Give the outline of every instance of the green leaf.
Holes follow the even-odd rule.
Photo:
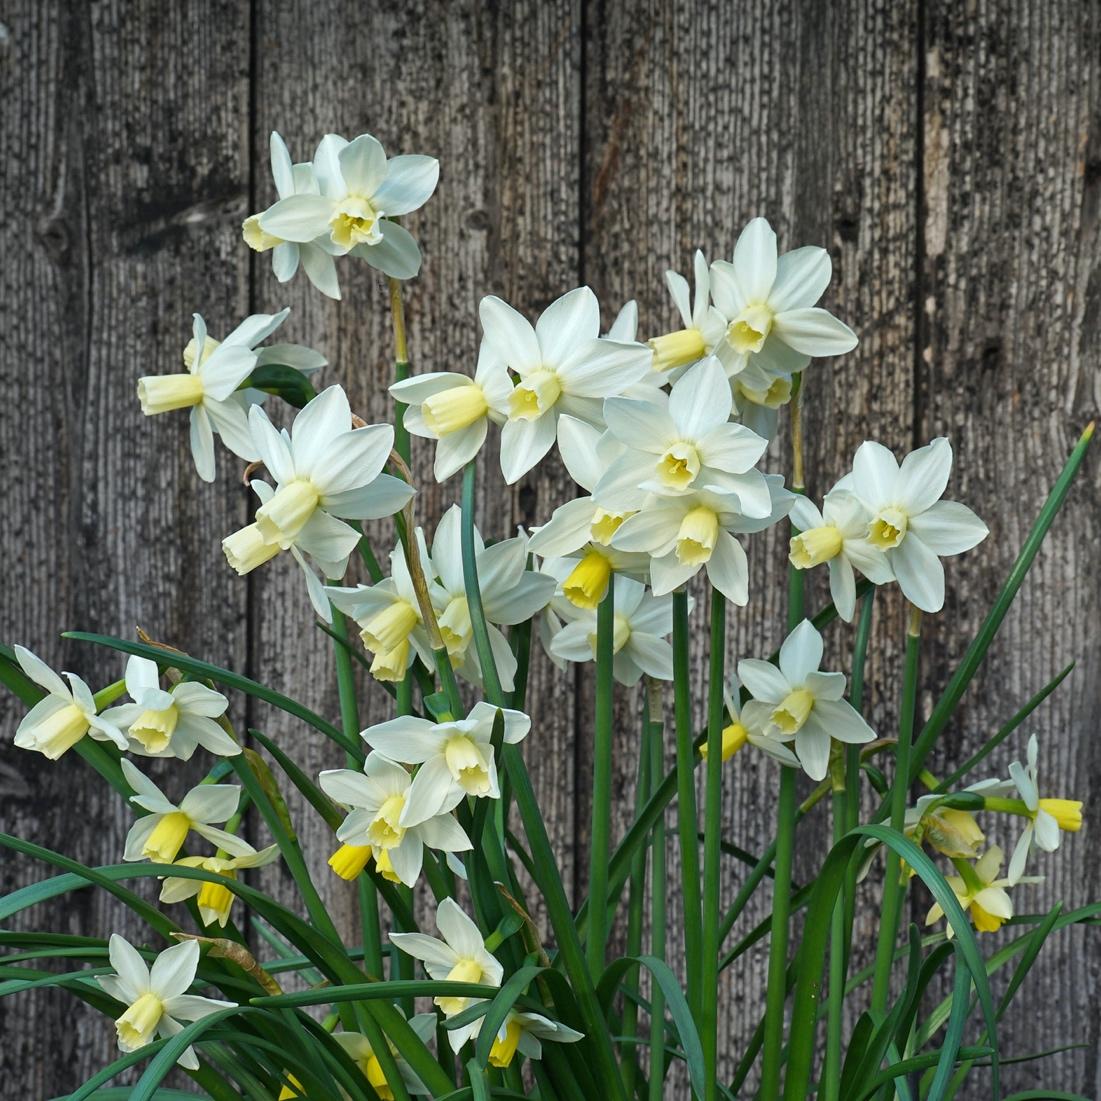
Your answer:
[[[278,396],[295,408],[303,408],[317,393],[307,375],[300,370],[287,364],[275,363],[267,363],[256,367],[237,390],[255,389]]]

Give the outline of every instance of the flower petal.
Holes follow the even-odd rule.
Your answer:
[[[809,620],[804,619],[787,637],[781,647],[779,654],[779,667],[787,681],[794,686],[801,686],[805,683],[809,674],[819,669],[823,654],[823,639],[820,633]]]
[[[823,309],[815,307],[790,310],[776,315],[773,324],[773,332],[785,343],[798,352],[815,357],[835,356],[851,351],[859,343],[855,333],[845,324]]]
[[[778,260],[776,278],[768,297],[768,305],[777,313],[813,306],[824,292],[831,278],[832,266],[829,254],[825,249],[811,246],[794,249],[780,256]]]
[[[556,368],[565,363],[582,347],[589,344],[599,336],[600,326],[600,310],[595,294],[588,286],[582,286],[571,291],[551,303],[538,319],[535,330],[541,352],[542,364],[547,367]]]
[[[909,453],[901,463],[896,491],[898,502],[913,516],[930,508],[944,493],[951,470],[953,457],[951,445],[947,438],[940,437],[923,447]]]
[[[376,209],[381,211],[388,217],[404,215],[418,209],[426,203],[436,189],[439,176],[439,162],[435,158],[423,155],[401,155],[391,158],[387,164],[385,179],[374,192],[371,200]]]
[[[521,374],[539,369],[542,365],[542,352],[533,327],[520,313],[496,296],[486,296],[480,301],[479,314],[485,338],[493,352],[502,362]]]
[[[910,531],[900,545],[888,552],[890,562],[903,594],[910,602],[923,611],[933,613],[940,611],[943,606],[945,581],[943,567],[937,555],[922,542],[919,536]]]
[[[776,235],[765,218],[759,217],[749,222],[740,234],[733,253],[733,265],[739,289],[747,303],[761,303],[765,302],[774,283],[777,272],[777,258]]]
[[[910,518],[910,530],[921,539],[922,543],[939,556],[950,556],[969,550],[985,539],[989,532],[987,525],[967,506],[953,501],[938,501],[926,510]]]

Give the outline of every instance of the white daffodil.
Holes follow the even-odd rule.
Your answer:
[[[484,297],[479,308],[484,336],[493,354],[520,378],[510,395],[508,419],[501,432],[501,466],[506,482],[512,484],[538,463],[554,445],[558,417],[565,413],[595,424],[601,423],[602,402],[642,379],[648,372],[653,353],[644,345],[601,338],[599,305],[590,287],[576,288],[547,307],[534,327],[517,311],[495,296]]]
[[[490,421],[501,425],[507,420],[513,385],[503,363],[495,356],[487,342],[483,339],[474,378],[451,372],[435,372],[415,376],[393,384],[389,393],[408,406],[403,415],[403,424],[412,435],[437,440],[433,474],[438,482],[446,480],[474,458],[485,442]]]
[[[792,505],[792,494],[783,488],[780,477],[763,476],[772,501],[772,513],[762,518],[744,516],[738,496],[732,493],[718,493],[708,489],[693,490],[676,497],[650,496],[637,513],[625,520],[612,536],[612,547],[626,551],[647,553],[650,557],[650,580],[655,596],[671,592],[704,568],[712,585],[734,604],[741,606],[748,602],[748,565],[745,552],[733,534],[760,531],[786,515]]]
[[[832,738],[841,742],[859,744],[873,741],[876,735],[851,705],[843,699],[846,678],[840,672],[819,673],[823,652],[822,636],[809,620],[805,620],[794,629],[781,646],[778,667],[762,660],[744,659],[738,663],[738,677],[754,698],[742,708],[748,726],[760,728],[766,735],[794,742],[794,749],[805,772],[815,781],[823,780],[828,770]]]
[[[235,896],[229,888],[221,884],[176,876],[166,876],[158,899],[166,904],[177,903],[198,896],[197,905],[202,922],[208,926],[217,924],[223,928],[228,922]],[[210,856],[204,857],[185,857],[173,862],[176,866],[202,869],[236,880],[238,870],[269,865],[280,858],[278,845],[271,845],[259,851],[233,857]]]
[[[927,843],[935,850],[949,857],[972,859],[978,856],[986,837],[971,811],[944,805],[944,793],[929,793],[919,797],[914,805],[905,809],[904,832],[918,843]],[[1001,795],[1011,786],[996,778],[978,781],[961,790],[963,794]]]
[[[233,1007],[236,1003],[186,993],[194,982],[200,956],[198,941],[186,940],[170,947],[158,955],[150,968],[136,949],[118,934],[112,934],[109,943],[109,959],[117,974],[96,977],[96,982],[108,995],[128,1007],[116,1021],[118,1045],[123,1052],[137,1051],[158,1037],[169,1038],[184,1030],[181,1021],[195,1021],[219,1010]],[[198,1070],[199,1063],[193,1047],[188,1047],[178,1060],[178,1065],[190,1070]]]
[[[660,390],[648,401],[613,396],[604,403],[604,416],[609,432],[625,448],[600,477],[593,495],[599,503],[637,508],[648,492],[668,497],[704,488],[735,494],[741,503],[740,512],[753,518],[770,514],[772,502],[764,476],[754,468],[767,447],[767,441],[743,426],[729,422],[732,406],[731,390],[720,363],[710,357],[687,371],[673,386],[668,397]]]
[[[367,1080],[381,1101],[393,1101],[395,1095],[371,1043],[367,1037],[358,1032],[335,1032],[333,1037]],[[407,1092],[414,1095],[429,1095],[431,1092],[400,1056],[394,1046],[387,1042]],[[426,1044],[434,1038],[438,1017],[433,1013],[414,1014],[407,1023],[421,1041]],[[289,1092],[286,1097],[296,1097],[297,1093]]]
[[[144,414],[153,415],[185,408],[190,409],[190,437],[192,454],[201,480],[212,482],[215,476],[214,433],[218,434],[229,450],[246,461],[253,461],[259,456],[248,425],[249,396],[237,390],[256,367],[260,356],[255,346],[272,334],[288,316],[289,310],[285,309],[274,315],[258,314],[248,317],[221,342],[209,338],[204,320],[198,313],[193,315],[193,337],[182,354],[187,373],[143,377],[138,380],[137,393]]]
[[[189,833],[193,831],[217,847],[235,856],[250,856],[256,854],[253,846],[235,835],[216,827],[215,823],[224,823],[237,811],[241,789],[234,785],[201,784],[192,788],[178,805],[170,802],[157,786],[128,760],[124,759],[120,763],[124,777],[135,793],[129,801],[149,812],[134,823],[127,835],[123,857],[125,861],[149,860],[167,865],[175,860]]]
[[[261,228],[261,219],[266,211],[249,217],[242,226],[244,240],[254,251],[272,251],[272,271],[280,283],[286,283],[296,274],[300,264],[314,287],[329,297],[339,300],[341,296],[335,265],[327,232],[312,242],[296,242],[283,239]],[[282,200],[299,195],[319,195],[320,189],[312,163],[293,163],[282,137],[273,131],[270,138],[271,169],[278,199]]]
[[[721,731],[721,760],[725,763],[737,754],[745,745],[750,744],[781,763],[793,767],[799,767],[798,758],[780,738],[767,734],[761,726],[755,724],[752,707],[748,716],[739,705],[741,686],[736,675],[724,693],[725,707],[731,721]],[[700,747],[701,757],[706,760],[709,754],[706,740]]]
[[[790,516],[798,533],[791,538],[789,560],[796,569],[807,569],[824,563],[828,564],[831,596],[840,617],[850,623],[855,613],[856,587],[854,567],[876,585],[886,584],[895,578],[884,551],[869,540],[868,531],[871,515],[859,499],[850,493],[835,490],[825,496],[821,511],[806,496],[796,495]]]
[[[401,827],[414,826],[454,809],[467,797],[496,799],[500,797],[497,770],[491,739],[498,708],[483,701],[476,703],[466,718],[440,723],[413,716],[401,716],[364,730],[361,736],[372,749],[399,763],[419,766],[406,795],[398,822]],[[515,744],[522,740],[530,729],[530,718],[521,712],[502,708],[504,743]]]
[[[451,898],[444,898],[436,910],[436,925],[444,940],[417,933],[389,933],[389,940],[401,951],[422,961],[431,979],[478,984],[499,987],[503,976],[503,967],[488,950],[477,926]],[[447,1017],[455,1016],[482,999],[438,995],[433,1001]],[[449,1044],[456,1053],[480,1029],[482,1017],[469,1025],[448,1031]]]
[[[517,624],[531,618],[544,608],[552,597],[555,587],[553,579],[527,568],[528,538],[523,534],[486,547],[476,528],[474,534],[479,586],[490,642],[501,684],[505,691],[511,691],[517,667],[516,658],[500,626]],[[473,632],[464,582],[461,542],[462,513],[459,506],[453,505],[441,519],[434,535],[431,557],[432,572],[437,580],[431,592],[442,637],[453,665],[460,674],[473,683],[481,683],[481,671],[476,649],[472,644]]]
[[[319,143],[312,165],[320,193],[301,193],[284,196],[259,217],[259,230],[284,242],[306,243],[326,241],[325,249],[337,256],[353,253],[392,278],[407,279],[417,275],[421,261],[420,249],[409,231],[392,219],[418,210],[430,198],[438,182],[439,166],[435,158],[410,154],[387,159],[383,146],[372,135],[362,134],[350,142],[338,135],[326,134]]]
[[[1061,832],[1077,832],[1082,828],[1082,801],[1057,798],[1040,798],[1038,784],[1038,740],[1034,733],[1028,740],[1026,764],[1014,761],[1009,767],[1009,774],[1017,793],[1027,809],[1028,823],[1016,845],[1010,861],[1007,880],[1013,885],[1021,881],[1033,844],[1044,852],[1055,852],[1061,845]]]
[[[956,865],[966,874],[959,876],[950,876],[946,879],[962,909],[969,914],[976,930],[980,932],[996,932],[1005,921],[1013,917],[1013,905],[1006,888],[1022,884],[1032,884],[1042,882],[1040,877],[1023,877],[1015,882],[998,876],[1003,860],[1003,852],[999,846],[993,846],[973,865]],[[930,926],[945,915],[940,903],[934,903],[927,914],[925,924]],[[944,931],[950,940],[955,932],[949,924]]]
[[[388,863],[401,882],[411,887],[415,884],[421,871],[424,847],[449,853],[470,850],[473,844],[451,814],[440,814],[410,826],[402,824],[402,816],[410,794],[412,778],[404,767],[376,751],[367,756],[363,772],[347,769],[323,771],[319,778],[320,787],[334,800],[353,809],[337,832],[337,837],[344,845],[359,848],[370,846],[378,864],[379,854],[384,852]]]
[[[77,675],[65,672],[69,685],[43,661],[23,646],[15,645],[14,652],[18,663],[28,678],[45,690],[46,694],[24,717],[15,731],[14,742],[17,747],[41,753],[50,760],[56,760],[86,735],[100,741],[110,741],[123,750],[128,745],[125,735],[106,716],[98,715],[94,697],[88,685]]]
[[[290,433],[276,430],[261,408],[253,406],[248,419],[261,460],[277,484],[274,489],[260,480],[251,483],[262,502],[254,522],[223,540],[223,549],[231,566],[243,576],[283,550],[290,550],[306,575],[310,597],[318,614],[327,620],[332,616],[323,586],[302,555],[310,554],[327,577],[341,577],[362,533],[343,520],[379,519],[401,510],[415,490],[401,479],[382,473],[393,445],[393,427],[385,424],[353,428],[348,398],[340,386],[331,386],[307,404],[295,417]]]
[[[555,1022],[538,1013],[514,1011],[509,1013],[499,1030],[489,1053],[488,1061],[491,1066],[502,1068],[510,1066],[517,1052],[530,1059],[540,1059],[542,1055],[542,1042],[573,1043],[583,1038],[584,1034],[559,1022]],[[480,1025],[484,1018],[479,1018],[479,1032]]]
[[[644,674],[656,679],[672,680],[672,648],[667,639],[672,630],[672,601],[670,596],[657,597],[647,592],[645,586],[625,576],[619,575],[613,578],[614,589],[613,674],[619,683],[629,686],[636,685]],[[547,641],[550,657],[570,662],[590,662],[596,659],[597,631],[596,610],[580,609],[565,599],[557,599],[553,610],[568,621]],[[551,560],[543,563],[543,569],[563,578],[573,567],[572,563]]]
[[[970,508],[954,501],[941,501],[950,474],[953,456],[949,441],[942,437],[907,455],[900,466],[889,449],[868,440],[857,449],[851,474],[842,479],[838,486],[859,498],[871,515],[867,531],[868,543],[884,552],[905,597],[915,606],[929,613],[940,611],[944,602],[944,569],[939,557],[959,554],[974,547],[985,538],[989,530]]]
[[[730,376],[738,375],[755,358],[768,369],[789,375],[804,368],[811,357],[835,356],[852,350],[859,342],[851,329],[825,310],[814,306],[829,284],[832,268],[829,255],[823,248],[802,247],[777,257],[776,235],[765,218],[755,218],[744,228],[734,248],[733,262],[717,261],[711,265],[711,297],[727,323],[725,338],[715,349]]]
[[[768,368],[752,360],[741,372],[730,380],[735,412],[742,424],[764,438],[771,440],[776,433],[779,410],[790,402],[793,389],[793,378],[791,373]]]
[[[664,372],[689,367],[715,352],[725,338],[728,324],[726,318],[711,304],[710,275],[707,261],[702,251],[697,249],[693,260],[695,291],[692,297],[687,279],[678,273],[670,270],[665,273],[666,283],[685,328],[650,340],[649,344],[654,353],[654,370]]]
[[[371,586],[325,587],[326,596],[337,608],[354,619],[360,628],[361,639],[373,658],[369,671],[379,681],[394,682],[401,680],[417,655],[429,669],[434,660],[403,549],[397,546],[390,554],[391,576]],[[444,597],[431,577],[431,567],[422,529],[417,528],[415,538],[434,607],[443,603]]]
[[[125,677],[127,691],[134,702],[117,706],[104,713],[104,719],[127,731],[130,751],[148,757],[172,757],[188,761],[199,745],[215,755],[232,756],[241,753],[241,747],[215,720],[226,712],[229,702],[224,695],[195,681],[181,681],[168,690],[161,689],[158,668],[154,661],[134,655],[128,659]]]

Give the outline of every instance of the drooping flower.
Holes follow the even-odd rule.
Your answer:
[[[542,1042],[573,1043],[583,1038],[584,1034],[540,1014],[513,1010],[508,1015],[498,1031],[488,1057],[489,1064],[500,1069],[510,1066],[517,1052],[530,1059],[540,1059],[542,1055]],[[479,1018],[479,1030],[484,1018]]]
[[[501,432],[501,466],[506,482],[512,484],[539,462],[555,443],[558,416],[565,413],[599,425],[603,399],[620,393],[646,376],[653,353],[644,345],[601,338],[599,306],[591,288],[579,287],[548,306],[534,327],[519,313],[496,296],[484,297],[479,308],[484,336],[493,354],[518,376],[519,381],[510,394],[508,419]]]
[[[711,265],[711,297],[727,323],[726,334],[715,350],[730,376],[737,375],[755,360],[768,370],[789,375],[803,369],[811,358],[840,355],[855,348],[858,340],[852,330],[825,310],[815,306],[831,280],[830,256],[823,248],[802,247],[777,257],[776,235],[765,218],[750,220],[736,243],[732,262],[718,260]]]
[[[178,903],[197,896],[197,906],[202,922],[208,926],[217,924],[223,928],[228,922],[235,896],[229,888],[221,884],[176,876],[166,876],[158,899],[165,904]],[[272,845],[258,851],[233,857],[207,856],[184,857],[173,862],[178,866],[203,869],[236,880],[238,870],[265,866],[279,859],[278,845]]]
[[[439,814],[412,825],[402,824],[402,816],[409,798],[412,778],[406,769],[381,753],[373,752],[368,755],[362,772],[350,769],[329,770],[320,773],[319,784],[332,799],[353,809],[337,831],[337,838],[347,846],[360,848],[371,846],[377,863],[380,853],[384,853],[393,871],[405,885],[412,887],[420,876],[424,847],[445,852],[458,852],[472,849],[471,841],[453,816],[447,813]]]
[[[260,314],[249,316],[221,342],[209,338],[204,320],[198,313],[193,315],[193,336],[183,353],[186,373],[141,377],[136,389],[143,413],[153,415],[180,409],[190,409],[190,443],[197,471],[201,479],[211,483],[215,476],[214,433],[218,434],[229,450],[246,461],[254,461],[258,456],[248,423],[249,396],[238,389],[257,366],[261,354],[255,347],[274,332],[290,313],[288,308],[274,315]]]
[[[401,951],[422,961],[431,979],[486,985],[492,987],[499,987],[504,973],[502,966],[488,950],[477,926],[451,898],[440,901],[436,914],[436,923],[443,940],[419,933],[389,933],[389,940]],[[447,1018],[455,1016],[482,999],[444,995],[433,999]],[[449,1044],[456,1053],[480,1029],[482,1017],[469,1025],[448,1031]]]
[[[361,1033],[340,1031],[333,1034],[333,1038],[341,1047],[367,1080],[381,1101],[393,1101],[395,1095],[369,1039]],[[414,1095],[429,1095],[431,1091],[400,1056],[393,1044],[387,1043],[407,1092]],[[415,1014],[407,1023],[417,1037],[426,1044],[434,1037],[438,1018],[434,1013]],[[288,1097],[298,1096],[292,1093]]]
[[[886,584],[895,578],[885,552],[869,540],[868,531],[871,515],[859,499],[850,493],[835,489],[826,495],[821,511],[805,496],[797,495],[790,516],[798,533],[790,539],[790,561],[796,569],[808,569],[823,563],[828,564],[831,595],[839,616],[850,623],[855,613],[856,587],[854,567],[876,585]]]
[[[407,279],[417,275],[422,260],[418,244],[407,229],[392,220],[419,209],[430,198],[438,182],[439,164],[434,158],[421,155],[402,155],[388,159],[381,144],[372,135],[362,134],[350,142],[336,134],[326,134],[320,141],[312,165],[320,193],[297,193],[282,197],[259,217],[259,230],[279,240],[303,244],[324,241],[325,250],[337,256],[352,253],[392,278]]]
[[[229,702],[224,695],[195,681],[180,681],[168,690],[161,689],[157,664],[149,659],[134,655],[128,659],[125,677],[127,691],[134,702],[113,707],[104,713],[104,719],[127,731],[130,752],[149,757],[172,757],[188,761],[199,746],[216,755],[231,756],[241,753],[241,747],[215,720],[226,712]]]
[[[871,516],[866,535],[870,544],[884,552],[905,597],[920,610],[937,613],[944,604],[944,569],[939,557],[959,554],[974,547],[985,538],[989,530],[970,508],[955,501],[941,501],[951,471],[952,449],[948,439],[941,437],[907,455],[900,466],[887,448],[867,440],[856,451],[852,473],[841,480],[837,488],[849,491],[863,502]]]
[[[823,653],[823,637],[809,620],[805,620],[794,629],[781,646],[778,667],[769,662],[755,659],[742,659],[738,664],[738,677],[754,698],[742,708],[749,726],[759,727],[766,735],[794,743],[794,750],[805,772],[815,781],[823,780],[828,770],[832,740],[856,744],[874,741],[875,734],[855,709],[843,697],[846,677],[840,672],[823,673],[819,671]]]
[[[654,367],[656,371],[666,372],[689,367],[715,352],[726,335],[727,321],[711,303],[710,274],[707,261],[702,251],[697,249],[693,262],[695,293],[691,295],[687,278],[671,270],[665,272],[666,282],[684,326],[681,330],[662,335],[648,342],[654,353]]]
[[[237,811],[241,788],[235,785],[201,784],[192,788],[178,805],[171,802],[156,785],[128,760],[124,759],[120,762],[124,777],[135,793],[129,801],[150,813],[136,820],[127,835],[123,857],[126,862],[146,859],[159,863],[173,863],[189,834],[192,830],[217,847],[235,856],[253,856],[256,850],[248,842],[214,825],[225,822]]]
[[[494,355],[487,341],[483,340],[474,377],[452,372],[436,372],[414,376],[391,385],[390,392],[397,400],[408,405],[402,418],[406,429],[415,436],[437,440],[433,474],[438,482],[446,480],[474,458],[485,442],[489,421],[502,425],[507,419],[513,386],[503,363]]]
[[[296,416],[290,433],[278,431],[259,407],[250,410],[250,427],[261,459],[276,483],[275,489],[258,479],[251,482],[262,502],[254,522],[223,540],[223,549],[231,566],[243,576],[283,550],[290,550],[306,575],[310,597],[318,614],[327,620],[332,614],[321,582],[302,556],[306,553],[316,560],[326,577],[340,577],[362,533],[344,521],[382,518],[400,510],[414,493],[412,485],[382,472],[394,443],[391,425],[371,425],[354,429],[347,397],[342,388],[334,385],[309,402]]]
[[[1020,884],[1042,882],[1039,877],[1023,877],[1014,883],[1007,878],[997,878],[1003,861],[1003,852],[999,846],[992,846],[974,865],[966,867],[967,875],[945,877],[962,909],[969,914],[976,930],[980,932],[996,932],[1005,921],[1013,917],[1013,905],[1006,888]],[[927,913],[925,925],[934,924],[945,915],[940,903],[935,903]],[[955,934],[949,924],[944,931],[950,940]]]
[[[14,651],[18,664],[28,678],[45,690],[47,694],[24,716],[15,732],[14,743],[17,747],[41,753],[50,760],[56,760],[86,735],[98,741],[111,741],[122,750],[126,748],[127,738],[110,719],[98,714],[94,697],[88,685],[77,675],[65,672],[69,685],[43,661],[23,646],[15,645]]]
[[[464,719],[436,723],[414,716],[401,716],[366,729],[360,734],[372,749],[399,763],[419,766],[406,795],[398,823],[404,827],[414,826],[439,815],[448,813],[467,797],[496,799],[500,797],[496,764],[491,739],[498,709],[502,714],[504,743],[515,744],[522,740],[530,729],[530,717],[519,711],[495,707],[480,700]]]
[[[755,361],[761,357],[753,357],[747,366],[730,380],[735,413],[743,425],[764,438],[771,440],[776,432],[779,416],[779,410],[790,402],[793,391],[793,373],[769,367]]]
[[[904,830],[907,836],[919,843],[927,843],[935,850],[951,858],[973,859],[978,856],[985,841],[985,835],[970,810],[944,805],[944,793],[931,792],[919,797],[914,805],[906,809]],[[978,781],[964,788],[961,793],[984,795],[1001,795],[1011,786],[996,778]]]
[[[219,1010],[233,1007],[235,1003],[186,993],[194,982],[200,956],[199,943],[194,940],[186,940],[170,947],[159,954],[150,969],[136,949],[118,934],[112,934],[109,943],[109,959],[117,974],[96,976],[96,982],[109,996],[129,1007],[116,1021],[118,1045],[123,1052],[137,1051],[158,1037],[170,1038],[183,1030],[182,1021],[195,1021]],[[188,1047],[177,1061],[180,1066],[192,1070],[198,1069],[199,1063],[193,1047]]]

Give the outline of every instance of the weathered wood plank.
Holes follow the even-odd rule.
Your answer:
[[[247,110],[247,24],[239,4],[206,2],[141,11],[128,4],[9,4],[0,49],[4,107],[0,138],[7,208],[3,234],[0,450],[12,475],[5,479],[3,638],[27,644],[51,662],[81,672],[97,688],[122,675],[120,656],[59,644],[59,631],[78,626],[127,635],[138,622],[154,634],[235,666],[243,662],[245,597],[220,563],[220,535],[239,521],[239,504],[225,491],[233,475],[225,463],[219,485],[201,486],[191,465],[185,415],[143,419],[134,395],[138,375],[178,371],[193,309],[205,312],[213,334],[236,323],[246,305],[247,264],[237,247],[232,212],[242,204],[249,172],[239,124]],[[118,861],[131,815],[73,753],[56,765],[11,747],[10,735],[21,711],[5,692],[1,701],[4,828],[93,864]],[[71,1090],[116,1056],[113,1024],[46,990],[1,1003],[0,1077],[12,1096],[51,1097]],[[21,927],[106,936],[114,930],[149,938],[100,892],[86,891],[27,913]],[[45,877],[49,870],[3,857],[3,889]]]

